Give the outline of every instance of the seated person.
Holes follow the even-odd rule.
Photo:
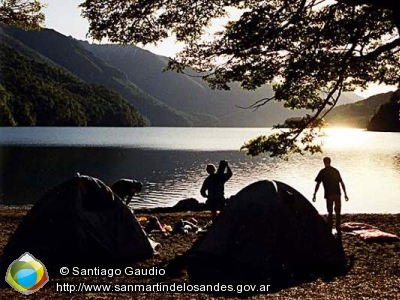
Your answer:
[[[121,179],[117,181],[111,186],[111,190],[122,200],[125,200],[127,205],[129,204],[136,192],[140,192],[143,186],[142,182],[134,180],[128,179]]]

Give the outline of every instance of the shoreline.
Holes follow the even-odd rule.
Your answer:
[[[400,293],[400,241],[389,243],[367,243],[352,235],[343,234],[342,240],[345,253],[347,257],[354,257],[354,265],[346,276],[338,277],[328,282],[319,279],[275,292],[251,295],[251,299],[383,299],[396,299]],[[96,293],[86,294],[78,293],[72,294],[56,292],[55,288],[56,284],[65,282],[108,283],[116,284],[121,283],[155,283],[155,277],[128,277],[124,276],[112,278],[102,277],[78,277],[71,276],[54,278],[50,277],[50,281],[34,295],[39,298],[50,299],[57,297],[57,299],[80,299],[84,297],[93,298],[134,299],[199,299],[208,300],[215,299],[215,295],[203,293],[141,293],[137,294],[127,293]],[[166,236],[162,234],[153,234],[153,239],[162,245],[158,255],[151,259],[136,264],[131,267],[144,268],[150,268],[168,263],[189,249],[198,237],[195,233],[187,234],[173,234]],[[381,230],[400,235],[400,214],[345,214],[341,216],[343,222],[365,222],[376,226]],[[2,254],[4,247],[28,209],[19,207],[8,207],[0,205],[0,225],[2,229],[0,236],[0,254]],[[159,212],[149,211],[145,212],[138,210],[134,212],[138,218],[142,217],[157,216],[161,222],[172,226],[180,219],[196,218],[200,227],[205,226],[211,217],[209,211],[187,212]],[[0,289],[0,297],[26,299],[23,295],[3,285]],[[186,271],[178,278],[165,280],[164,283],[190,283]],[[231,298],[232,295],[220,294],[220,298]],[[243,298],[243,295],[233,295],[234,298]]]
[[[134,211],[135,215],[140,214],[150,214],[168,213],[191,212],[206,212],[210,211],[206,208],[191,209],[176,209],[170,206],[166,206],[164,207],[143,208],[133,209],[131,206],[130,208]],[[377,212],[358,212],[356,213],[342,213],[341,216],[359,216],[372,215],[381,216],[400,215],[400,212],[383,212],[385,213]],[[0,204],[0,210],[17,210],[26,211],[32,208],[34,204],[24,204],[20,205],[16,204],[15,205],[9,204]],[[324,212],[321,216],[328,216]],[[205,203],[200,203],[201,206]],[[187,199],[182,199],[185,200]]]

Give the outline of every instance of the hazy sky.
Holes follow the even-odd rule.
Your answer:
[[[88,29],[88,22],[81,15],[78,5],[84,1],[82,0],[42,0],[47,6],[44,11],[46,16],[45,27],[53,29],[67,36],[71,36],[77,39],[86,40],[86,36]],[[178,50],[182,49],[182,45],[175,44],[173,39],[171,38],[166,41],[157,45],[146,46],[145,49],[157,54],[167,56],[173,56]],[[357,93],[364,97],[396,89],[393,87],[379,86],[373,83],[368,90],[361,93],[361,91],[357,91]]]
[[[87,40],[86,34],[87,34],[89,25],[86,19],[81,16],[81,12],[78,6],[84,0],[42,0],[47,6],[44,11],[46,18],[45,27],[53,29],[67,36],[71,36],[77,39],[83,40]],[[149,45],[145,47],[148,50],[159,55],[172,56],[178,51],[184,47],[174,43],[173,38],[157,45]]]
[[[54,29],[59,32],[68,36],[70,35],[78,39],[86,39],[86,34],[88,27],[88,23],[85,19],[80,16],[80,11],[77,6],[83,1],[81,0],[43,0],[43,3],[47,6],[44,11],[46,18],[45,23],[45,27]]]

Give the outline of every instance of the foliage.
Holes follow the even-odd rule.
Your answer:
[[[26,30],[38,30],[44,21],[45,17],[41,11],[44,6],[40,1],[36,0],[0,0],[0,23],[20,27]]]
[[[12,96],[9,92],[6,91],[4,87],[0,84],[0,124],[3,124],[7,126],[15,126],[16,124],[12,114],[12,110],[9,103]]]
[[[59,68],[28,58],[0,41],[0,51],[1,55],[0,66],[2,73],[0,79],[0,126],[12,126],[16,125],[23,126],[142,126],[147,123],[134,107],[125,102],[120,95],[101,86],[87,84]]]
[[[117,68],[126,74],[130,81],[149,94],[175,109],[182,111],[192,116],[189,126],[250,127],[270,127],[288,117],[293,115],[293,111],[289,111],[276,103],[272,103],[256,112],[240,109],[235,105],[248,106],[258,99],[264,97],[265,93],[271,94],[271,88],[267,86],[255,91],[248,91],[241,89],[237,83],[230,85],[231,91],[212,90],[202,79],[170,71],[162,72],[168,65],[168,58],[160,56],[139,48],[114,44],[86,45],[87,49],[112,66]],[[154,122],[149,114],[152,125],[159,124]],[[157,117],[157,121],[162,121],[161,117]],[[137,106],[143,114],[144,110]],[[164,126],[168,124],[164,122]]]
[[[292,109],[304,108],[312,111],[312,115],[306,116],[290,129],[274,133],[266,138],[253,140],[260,147],[252,147],[249,154],[254,155],[266,152],[279,156],[294,152],[315,151],[312,136],[301,142],[303,129],[320,125],[323,118],[336,104],[342,91],[352,91],[357,86],[365,88],[370,81],[391,84],[399,84],[400,41],[397,30],[399,11],[400,6],[393,1],[353,0],[326,1],[322,0],[274,0],[266,1],[244,0],[220,0],[214,1],[200,0],[142,1],[120,0],[111,1],[87,0],[81,4],[84,16],[90,21],[90,35],[96,39],[106,38],[113,42],[128,43],[147,43],[160,41],[173,34],[188,46],[169,64],[170,68],[182,73],[187,66],[194,68],[214,88],[229,89],[229,82],[239,81],[244,89],[253,90],[268,83],[273,85],[274,96],[261,99],[249,108],[256,109],[272,100],[284,102],[285,107]],[[210,39],[203,36],[213,19],[227,16],[230,12],[240,12],[240,19],[230,22]]]
[[[45,56],[48,62],[55,64],[64,68],[85,82],[89,83],[102,85],[116,92],[135,107],[150,120],[151,124],[157,126],[187,126],[191,125],[190,116],[177,109],[173,109],[136,86],[127,75],[114,66],[107,63],[91,52],[89,44],[63,35],[51,29],[43,29],[39,31],[25,31],[14,27],[6,26],[0,26],[0,31],[2,30],[6,37],[3,36],[8,44],[24,52],[29,52],[30,56],[36,57],[39,54]]]
[[[377,111],[371,119],[368,125],[367,129],[373,131],[387,131],[400,132],[400,117],[399,113],[400,105],[400,91],[395,91],[397,92],[392,93],[389,101],[381,105]]]

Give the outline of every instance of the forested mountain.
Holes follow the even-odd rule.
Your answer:
[[[78,41],[70,37],[67,37],[53,30],[47,29],[43,29],[40,31],[25,31],[17,28],[2,26],[3,32],[22,43],[26,46],[44,56],[55,64],[64,68],[86,82],[96,84],[102,85],[118,93],[125,99],[132,104],[144,115],[149,118],[152,125],[179,126],[188,126],[193,125],[195,117],[170,107],[138,88],[135,84],[128,80],[125,74],[117,69],[109,65],[82,47]]]
[[[333,109],[326,118],[328,123],[333,126],[346,126],[363,128],[367,128],[369,122],[374,114],[379,108],[383,104],[389,101],[392,92],[388,92],[372,96],[364,100],[358,101],[351,104],[341,105]]]
[[[0,63],[0,126],[7,126],[137,126],[142,126],[147,123],[137,110],[126,102],[118,94],[98,85],[87,84],[66,72],[43,61],[32,59],[6,44],[4,39],[0,39],[0,52],[1,56]]]
[[[256,111],[238,108],[248,106],[261,99],[273,95],[270,87],[266,86],[255,91],[246,91],[240,88],[238,84],[231,84],[231,91],[212,90],[202,79],[172,72],[161,72],[168,65],[168,58],[156,55],[137,47],[114,45],[94,45],[86,42],[82,42],[86,49],[122,71],[139,87],[172,107],[181,109],[187,112],[217,116],[219,121],[203,125],[220,126],[260,126],[270,126],[284,121],[287,117],[302,116],[305,112],[286,109],[279,103],[271,102]],[[352,102],[362,98],[352,93],[345,93],[340,103]]]
[[[368,130],[373,131],[381,131],[400,132],[400,90],[396,90],[398,91],[392,93],[388,102],[383,103],[376,112],[371,119],[367,127]]]
[[[152,126],[228,126],[235,127],[256,126],[263,127],[281,123],[286,119],[290,117],[302,116],[305,112],[288,110],[279,103],[271,102],[256,111],[240,108],[248,106],[258,100],[273,95],[270,87],[266,86],[255,91],[245,91],[236,84],[232,84],[230,91],[213,90],[199,78],[173,72],[162,72],[167,65],[168,59],[137,47],[113,45],[94,45],[76,40],[58,33],[54,30],[44,29],[38,32],[32,31],[25,31],[11,27],[1,26],[0,30],[4,39],[8,40],[9,45],[33,59],[38,59],[43,62],[70,73],[87,83],[102,85],[117,93],[124,99],[135,106],[144,116],[148,118]],[[340,101],[346,103],[358,99],[355,94],[346,94]]]

